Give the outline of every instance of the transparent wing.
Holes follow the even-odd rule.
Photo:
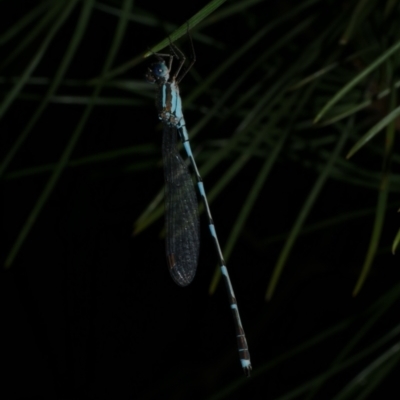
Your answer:
[[[178,151],[176,146],[177,136],[177,128],[173,126],[169,126],[165,124],[163,135],[163,148],[162,146],[165,181],[165,208],[166,230],[166,252],[170,273],[174,281],[181,286],[187,286],[193,279],[196,272],[199,254],[200,236],[199,227],[198,204],[194,186],[190,175],[188,169]]]

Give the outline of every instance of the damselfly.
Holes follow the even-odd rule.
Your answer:
[[[203,201],[208,219],[209,229],[217,250],[221,272],[227,291],[234,320],[240,359],[245,375],[249,376],[252,368],[245,334],[243,329],[235,296],[219,243],[209,205],[206,196],[202,179],[193,156],[182,110],[182,103],[179,91],[178,85],[195,61],[194,52],[192,43],[193,59],[187,70],[181,73],[185,58],[183,54],[172,42],[170,46],[172,54],[154,53],[158,61],[152,64],[148,69],[146,77],[149,82],[157,84],[158,88],[156,103],[159,117],[163,125],[163,145],[162,149],[165,180],[166,252],[170,273],[174,281],[181,286],[186,286],[192,281],[195,275],[198,261],[200,240],[197,198],[189,171],[178,151],[176,145],[178,134],[189,159],[196,177],[198,190]],[[174,74],[170,75],[174,56],[180,63]],[[167,65],[164,58],[169,60]]]

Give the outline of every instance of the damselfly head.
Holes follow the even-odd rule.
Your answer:
[[[150,83],[157,83],[161,81],[164,82],[168,80],[169,76],[169,70],[167,66],[166,65],[164,60],[161,60],[157,62],[152,64],[151,64],[147,71],[146,76],[146,80]]]

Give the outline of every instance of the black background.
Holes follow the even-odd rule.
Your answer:
[[[265,291],[284,240],[265,240],[288,232],[316,178],[315,171],[284,157],[279,160],[255,204],[228,263],[252,357],[254,373],[251,379],[242,378],[230,312],[222,283],[212,297],[207,293],[217,259],[204,214],[201,218],[202,239],[198,271],[194,283],[181,290],[170,280],[165,259],[162,218],[136,236],[132,236],[134,222],[162,188],[161,133],[154,105],[154,88],[149,85],[139,96],[137,106],[95,106],[71,158],[76,159],[106,151],[148,144],[148,150],[108,161],[66,168],[29,234],[11,268],[2,272],[2,391],[7,399],[49,398],[53,399],[142,398],[219,398],[276,399],[331,367],[333,359],[371,316],[366,310],[382,295],[394,289],[399,277],[398,260],[387,251],[399,227],[394,207],[389,208],[379,252],[365,286],[355,299],[351,295],[367,250],[374,218],[372,214],[299,237],[271,302],[265,303]],[[189,74],[181,84],[183,98],[195,88],[199,77],[205,78],[227,57],[249,39],[249,31],[240,29],[240,22],[247,21],[246,28],[254,33],[263,22],[277,19],[292,7],[291,2],[262,2],[235,20],[227,19],[199,31],[225,46],[208,46],[193,34],[197,57],[194,76]],[[85,105],[51,102],[6,172],[56,163],[83,113]],[[120,66],[166,37],[164,19],[179,26],[206,4],[200,1],[159,3],[135,2],[132,16],[150,15],[156,22],[156,27],[130,21],[113,66]],[[18,178],[5,177],[1,184],[2,214],[2,262],[6,257],[51,174],[46,172]],[[100,9],[94,9],[84,38],[65,78],[86,81],[100,74],[118,19]],[[376,204],[378,192],[334,180],[328,180],[306,224]],[[261,163],[254,158],[211,205],[219,237],[224,245]],[[5,156],[39,103],[19,97],[0,121],[1,155]],[[79,17],[79,5],[56,37],[32,76],[52,77]],[[315,397],[322,399],[331,398],[375,358],[373,354],[331,378]],[[202,141],[229,138],[238,123],[234,118],[232,125],[205,129],[193,143],[201,161]],[[44,36],[33,42],[15,62],[2,70],[1,77],[19,76]],[[365,349],[394,326],[394,314],[386,313],[359,345]],[[277,358],[331,327],[340,327],[344,320],[348,324],[331,336],[278,363]],[[4,32],[37,2],[7,2],[7,18],[2,10]],[[191,120],[200,120],[204,109],[213,105],[212,89],[184,111],[190,135]],[[144,79],[147,59],[117,78],[139,82]],[[313,29],[322,28],[328,17],[334,18],[341,11],[319,5],[313,11],[320,17]],[[227,88],[247,62],[245,56],[218,83],[220,89]],[[206,188],[211,188],[233,160],[227,159],[205,178]],[[91,87],[61,87],[57,95],[90,96]],[[393,372],[371,398],[381,398],[395,380]],[[272,32],[258,47],[268,46],[277,41],[286,28]],[[107,88],[101,94],[130,98],[130,93]],[[42,96],[46,88],[28,84],[26,93]],[[18,37],[1,49],[4,58],[18,43]],[[380,171],[380,159],[372,159],[369,168]],[[295,62],[290,52],[282,55],[287,64]],[[4,97],[12,84],[3,82],[1,92]],[[179,43],[187,52],[189,43],[183,38]],[[397,195],[391,194],[388,202],[393,205]],[[301,40],[291,44],[301,50]],[[118,9],[120,2],[108,3]],[[308,10],[298,17],[306,19]],[[311,155],[302,153],[304,161]]]

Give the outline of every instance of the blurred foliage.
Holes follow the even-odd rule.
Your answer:
[[[9,235],[5,267],[10,268],[18,257],[62,175],[67,169],[102,165],[129,158],[122,168],[139,182],[141,174],[159,164],[160,154],[148,133],[158,127],[153,103],[154,89],[143,80],[144,58],[157,51],[168,52],[169,37],[185,50],[189,47],[185,37],[189,25],[198,60],[181,85],[188,128],[202,175],[205,179],[209,201],[223,204],[215,214],[217,230],[227,212],[223,254],[235,267],[235,251],[244,241],[248,253],[260,251],[259,261],[245,257],[247,269],[242,268],[243,280],[249,275],[265,287],[268,301],[278,292],[285,269],[292,261],[299,268],[305,264],[293,255],[295,245],[315,233],[322,236],[334,232],[343,232],[356,221],[364,221],[337,251],[341,263],[354,266],[353,296],[359,293],[378,258],[396,250],[400,237],[394,219],[400,190],[399,155],[394,151],[396,134],[400,128],[400,108],[398,100],[400,52],[399,30],[400,4],[394,0],[322,1],[318,0],[271,2],[258,0],[194,2],[184,10],[179,2],[160,5],[119,0],[43,0],[29,3],[15,10],[1,31],[2,57],[0,62],[1,174],[3,187],[25,178],[45,180],[35,198],[26,197],[30,209],[16,236]],[[306,361],[311,348],[329,347],[333,336],[343,343],[335,353],[328,352],[323,367],[311,370],[307,378],[266,391],[273,399],[312,398],[356,399],[369,397],[399,365],[399,330],[396,309],[400,288],[394,281],[356,317],[343,319],[317,335],[310,335],[299,345],[281,354],[265,355],[261,346],[251,344],[262,342],[269,317],[258,316],[249,336],[250,350],[256,361],[253,380],[241,380],[215,386],[204,398],[228,398],[238,391],[255,390],[248,398],[265,398],[260,378],[268,380],[272,370],[300,355]],[[93,127],[94,111],[100,107],[103,115],[122,108],[132,122],[130,142],[89,153],[79,150],[79,144]],[[134,230],[137,235],[163,216],[163,190],[161,186],[145,210],[134,209],[136,220]],[[63,132],[63,125],[67,127],[56,148],[37,132]],[[375,341],[375,329],[382,319],[386,320],[384,333]],[[220,277],[217,268],[209,292],[215,293]],[[196,388],[198,376],[194,376],[184,384]],[[275,266],[261,260],[272,252]],[[146,397],[155,398],[161,393],[152,387]],[[36,154],[26,153],[31,144],[42,150]],[[163,384],[168,392],[178,381]],[[382,240],[384,233],[394,241]],[[333,379],[343,376],[339,384]]]

